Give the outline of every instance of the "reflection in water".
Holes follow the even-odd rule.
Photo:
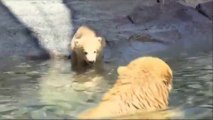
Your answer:
[[[47,118],[73,118],[80,112],[88,108],[97,104],[104,92],[110,88],[116,78],[116,73],[112,66],[106,65],[107,70],[105,74],[101,75],[94,72],[96,71],[91,70],[81,75],[77,75],[71,71],[70,61],[65,60],[49,61],[20,61],[9,59],[11,60],[0,61],[3,64],[10,66],[1,70],[0,77],[0,119],[11,118],[38,118],[42,119]],[[174,88],[172,91],[170,98],[170,108],[180,108],[184,114],[183,118],[212,118],[213,103],[212,98],[213,83],[212,80],[212,53],[208,54],[203,54],[192,57],[187,57],[179,59],[171,60],[169,62],[174,72]],[[12,66],[9,64],[12,63]]]
[[[106,90],[107,87],[109,87],[106,80],[107,80],[107,76],[105,77],[95,73],[95,71],[91,70],[84,74],[80,75],[75,74],[74,72],[70,72],[70,62],[68,61],[61,60],[57,61],[51,61],[47,74],[43,75],[39,81],[40,88],[39,91],[41,101],[45,104],[54,106],[57,108],[61,108],[56,111],[59,114],[71,114],[75,115],[79,108],[85,108],[85,103],[88,102],[96,102],[100,99],[100,95],[96,93],[100,92],[99,93],[102,91],[100,90]]]

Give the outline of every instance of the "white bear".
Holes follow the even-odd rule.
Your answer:
[[[71,59],[72,65],[72,69],[79,72],[81,71],[85,71],[86,69],[86,68],[94,66],[95,68],[99,70],[102,69],[103,65],[103,50],[105,46],[106,42],[105,41],[102,37],[97,36],[95,32],[93,30],[86,26],[83,26],[79,27],[73,38],[71,42],[71,48],[72,52]]]

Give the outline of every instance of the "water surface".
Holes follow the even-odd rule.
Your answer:
[[[104,75],[100,75],[91,70],[84,74],[79,76],[70,70],[70,62],[66,60],[50,61],[27,61],[12,59],[0,59],[0,119],[13,118],[32,118],[37,119],[52,118],[75,118],[76,115],[82,111],[92,106],[96,105],[106,90],[108,90],[113,84],[116,77],[116,69],[112,66],[106,64],[107,71]],[[180,57],[176,59],[170,59],[168,62],[173,70],[174,74],[174,87],[170,96],[170,108],[181,108],[183,114],[182,118],[212,118],[213,103],[212,99],[213,95],[213,81],[212,52],[209,53],[204,53],[193,56]]]

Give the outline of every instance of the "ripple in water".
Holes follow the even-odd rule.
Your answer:
[[[77,114],[90,107],[96,105],[102,96],[113,84],[116,77],[116,70],[114,66],[106,65],[107,71],[104,75],[100,75],[91,70],[82,75],[77,75],[70,70],[70,62],[65,60],[53,61],[10,61],[0,61],[2,65],[7,63],[9,67],[1,69],[0,78],[0,119],[19,118],[25,118],[42,119],[46,118],[53,119],[59,119],[74,118]],[[213,82],[212,53],[207,54],[202,54],[192,57],[185,57],[180,59],[170,60],[168,62],[173,70],[174,74],[174,88],[172,91],[170,98],[170,108],[180,108],[183,114],[180,118],[212,118],[213,103],[212,99],[213,95]],[[10,63],[13,63],[12,68]]]

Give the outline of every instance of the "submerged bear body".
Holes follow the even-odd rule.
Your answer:
[[[79,115],[79,118],[109,118],[124,115],[131,114],[141,110],[142,111],[152,111],[166,109],[168,104],[169,93],[172,87],[172,80],[173,78],[172,71],[168,65],[162,60],[158,58],[152,57],[143,57],[132,61],[126,66],[119,67],[117,71],[118,73],[118,77],[116,82],[112,88],[105,94],[99,104],[95,107]]]

